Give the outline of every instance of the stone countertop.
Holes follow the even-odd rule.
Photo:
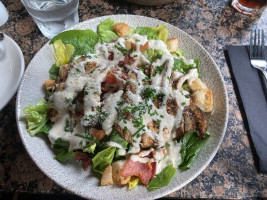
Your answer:
[[[224,52],[226,45],[235,45],[248,44],[251,29],[253,26],[267,30],[267,10],[264,11],[261,16],[249,17],[236,12],[230,5],[229,0],[178,0],[168,5],[151,7],[135,5],[124,1],[114,0],[80,0],[79,13],[80,22],[86,20],[100,16],[115,14],[129,14],[142,15],[162,20],[171,24],[181,29],[190,35],[205,47],[217,63],[223,76],[227,89],[229,100],[229,120],[224,140],[220,147],[219,151],[209,165],[198,177],[178,191],[172,193],[167,197],[190,198],[210,198],[239,199],[255,197],[267,197],[267,176],[258,172],[254,162],[254,151],[240,109],[240,99],[237,98],[230,73],[224,56]],[[14,96],[7,106],[0,113],[0,191],[14,191],[36,193],[54,193],[58,194],[67,192],[55,183],[40,171],[38,167],[34,164],[24,148],[18,133],[16,125],[15,112],[15,101],[16,97]],[[37,51],[49,40],[41,34],[34,22],[22,5],[19,0],[2,0],[3,4],[6,6],[10,16],[8,21],[0,30],[14,39],[21,48],[24,55],[26,67]]]

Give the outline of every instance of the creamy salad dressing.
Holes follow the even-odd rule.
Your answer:
[[[141,142],[142,134],[146,134],[158,143],[158,148],[164,148],[167,143],[171,146],[165,152],[157,149],[153,159],[157,164],[157,173],[160,173],[162,169],[172,162],[176,168],[180,161],[180,151],[181,145],[173,141],[175,134],[175,130],[179,125],[181,120],[184,107],[189,105],[190,101],[188,97],[189,93],[182,89],[182,84],[185,80],[192,80],[198,77],[198,73],[196,69],[191,69],[188,74],[184,75],[178,72],[173,73],[172,68],[174,64],[174,58],[168,50],[166,44],[160,40],[148,40],[146,36],[142,36],[134,33],[128,40],[136,44],[135,51],[130,54],[134,59],[133,65],[125,64],[126,68],[136,74],[137,81],[133,78],[126,81],[122,78],[123,73],[122,68],[118,67],[119,62],[124,61],[125,57],[120,48],[126,49],[126,38],[119,38],[116,42],[105,44],[98,43],[95,47],[95,54],[88,54],[84,60],[79,62],[76,60],[73,61],[73,67],[68,74],[66,81],[64,90],[54,92],[49,100],[51,105],[58,113],[59,120],[56,121],[49,133],[49,138],[52,144],[59,138],[70,142],[70,149],[77,149],[86,144],[85,139],[74,135],[78,134],[85,135],[85,127],[89,126],[88,118],[99,114],[99,108],[107,114],[102,123],[102,128],[108,136],[116,124],[124,130],[125,126],[132,135],[132,147],[127,153],[130,154],[135,154],[140,152],[142,143]],[[143,124],[142,128],[135,126],[132,120],[123,121],[118,119],[118,109],[122,109],[128,106],[137,106],[145,102],[141,93],[146,89],[151,89],[156,91],[155,95],[159,94],[163,94],[162,104],[159,108],[155,107],[152,99],[148,99],[146,103],[151,108],[149,114],[147,110],[142,116]],[[81,123],[75,126],[73,131],[66,131],[66,120],[68,120],[70,111],[74,110],[71,101],[76,98],[79,92],[87,91],[83,98],[84,108],[84,115],[81,120]],[[109,71],[114,72],[116,78],[120,83],[125,84],[129,81],[135,86],[135,92],[128,90],[125,94],[121,86],[117,92],[105,94],[103,102],[101,102],[101,84],[104,82]],[[148,42],[149,48],[163,51],[166,54],[152,63],[144,56],[139,49]],[[139,69],[139,65],[149,65],[152,64],[155,68],[162,67],[162,72],[151,76],[151,85],[143,85],[143,81],[146,77],[143,71]],[[166,103],[169,98],[173,99],[178,104],[178,110],[175,116],[168,114],[166,107]],[[106,145],[119,148],[118,155],[126,155],[126,151],[120,144],[110,141]],[[182,83],[178,83],[178,90],[173,90],[169,83],[172,75],[174,79],[182,78]],[[131,155],[131,160],[143,163],[149,162],[150,158],[137,155]],[[87,75],[85,72],[85,65],[89,62],[96,62],[96,69]],[[123,99],[124,95],[128,97],[131,103],[121,106],[116,104]],[[147,125],[153,121],[158,122],[158,132],[152,130]],[[193,59],[183,61],[187,64],[194,64]],[[132,117],[139,117],[137,111]]]

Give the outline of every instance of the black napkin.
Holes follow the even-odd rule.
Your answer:
[[[230,63],[232,70],[238,89],[242,102],[246,116],[249,128],[250,135],[258,157],[259,163],[259,168],[261,172],[267,172],[267,97],[267,91],[266,82],[261,72],[251,66],[249,58],[249,48],[244,46],[227,46],[228,54],[230,59]],[[267,59],[267,53],[266,56]]]

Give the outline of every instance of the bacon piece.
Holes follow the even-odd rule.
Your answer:
[[[134,63],[134,61],[133,57],[131,57],[128,53],[124,58],[124,60],[123,61],[119,61],[118,65],[120,66],[124,66],[128,64],[129,64],[129,65]]]
[[[146,163],[142,163],[137,161],[135,162],[130,159],[128,159],[121,171],[121,176],[126,177],[132,176],[136,176],[140,178],[141,183],[146,186],[148,185],[150,178],[151,180],[154,176],[156,171],[156,164],[155,162],[151,163],[150,161]]]
[[[108,60],[109,60],[113,61],[114,59],[114,52],[109,52],[109,55]]]
[[[83,166],[84,171],[86,171],[91,163],[92,163],[92,159],[89,157],[87,153],[76,151],[74,157],[76,160],[81,162],[82,164],[82,168]]]

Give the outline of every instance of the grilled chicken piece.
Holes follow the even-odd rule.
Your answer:
[[[97,63],[95,62],[87,62],[87,64],[86,62],[84,66],[85,68],[85,73],[88,74],[89,74],[94,71],[94,70],[97,66]]]
[[[115,126],[115,130],[119,132],[120,136],[129,143],[132,143],[132,137],[131,133],[127,130],[123,130],[120,126],[116,125]]]
[[[196,124],[192,111],[189,107],[186,107],[184,110],[183,114],[184,122],[184,132],[186,133],[192,131],[196,129]]]
[[[128,83],[130,84],[127,84],[125,89],[127,90],[125,91],[131,91],[134,95],[136,92],[136,85],[132,83]]]
[[[190,102],[190,107],[185,107],[182,118],[180,123],[180,127],[176,130],[176,138],[178,139],[182,138],[185,133],[192,131],[197,131],[199,136],[199,137],[204,138],[207,130],[207,121],[203,113],[200,108],[199,108],[194,104],[192,100]]]
[[[203,138],[205,138],[205,134],[207,130],[208,124],[203,112],[202,112],[200,108],[195,105],[191,99],[190,104],[190,106],[195,120],[196,122],[196,128],[200,137]]]
[[[58,113],[54,108],[50,108],[48,111],[48,115],[49,119],[53,122],[56,122],[59,118]]]
[[[59,76],[58,76],[56,81],[57,85],[58,83],[62,83],[66,81],[68,74],[68,73],[71,69],[73,66],[69,64],[67,64],[62,66],[61,65],[59,72]]]
[[[166,105],[167,113],[174,116],[176,115],[179,107],[176,100],[174,99],[169,98],[167,101]]]
[[[159,125],[157,121],[154,120],[152,121],[151,122],[147,124],[147,127],[154,132],[159,133]]]
[[[143,135],[142,133],[141,144],[141,148],[148,148],[154,146],[154,142],[153,138],[151,138],[148,134],[144,133]]]

